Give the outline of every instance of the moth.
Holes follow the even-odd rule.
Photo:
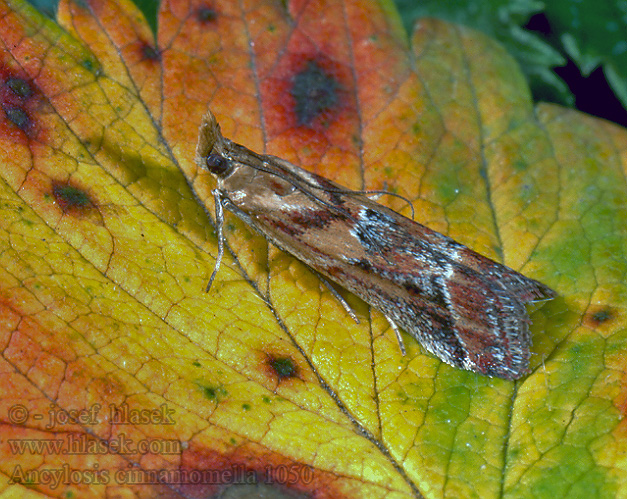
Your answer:
[[[218,257],[207,291],[218,271],[224,251],[223,222],[226,209],[267,238],[269,242],[303,262],[323,278],[327,278],[353,293],[385,315],[396,332],[404,353],[399,326],[418,341],[429,352],[448,364],[485,375],[511,380],[519,379],[528,372],[531,341],[526,303],[553,298],[556,293],[545,285],[475,252],[446,236],[432,230],[374,201],[367,192],[351,190],[275,156],[258,154],[222,136],[214,115],[209,110],[200,127],[196,156],[198,166],[212,174],[218,180],[214,195],[219,245]],[[329,288],[356,321],[355,314],[328,282]]]

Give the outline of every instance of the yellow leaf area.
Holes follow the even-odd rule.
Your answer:
[[[22,2],[3,1],[0,10],[0,231],[0,453],[0,492],[8,497],[211,497],[220,493],[322,498],[491,497],[614,497],[627,490],[625,426],[625,284],[627,135],[623,129],[555,106],[533,105],[520,71],[499,46],[482,35],[438,21],[421,21],[409,42],[388,2],[162,1],[156,38],[132,2],[62,1],[56,25]],[[210,105],[226,136],[256,151],[280,156],[354,189],[388,189],[413,201],[417,220],[554,288],[560,296],[532,312],[533,352],[530,375],[517,382],[493,379],[444,365],[404,334],[408,354],[403,357],[385,318],[348,293],[343,294],[361,321],[356,325],[326,287],[304,265],[275,248],[228,212],[224,228],[229,250],[211,291],[204,292],[218,255],[211,181],[196,171],[194,153],[200,119]],[[380,201],[409,214],[406,203],[385,196]]]

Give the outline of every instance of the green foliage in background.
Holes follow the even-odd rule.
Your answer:
[[[614,0],[578,1],[559,0],[547,3],[545,12],[559,37],[565,51],[577,65],[584,76],[590,74],[597,66],[602,66],[607,79],[617,97],[627,108],[627,2]]]
[[[588,1],[558,0],[543,2],[532,0],[472,0],[464,2],[457,0],[395,0],[407,29],[410,30],[416,19],[425,16],[438,17],[478,29],[500,41],[517,60],[528,78],[534,96],[539,100],[547,100],[573,106],[574,98],[566,84],[551,70],[567,63],[562,54],[566,54],[578,67],[583,76],[587,76],[597,67],[602,66],[606,77],[616,95],[627,109],[627,1],[605,0]],[[531,16],[541,13],[546,16],[553,32],[546,37],[524,29]]]

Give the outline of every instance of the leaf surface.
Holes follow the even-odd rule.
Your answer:
[[[122,495],[207,497],[227,487],[243,493],[247,486],[281,495],[284,490],[316,497],[517,497],[608,496],[624,487],[625,268],[625,173],[627,141],[624,129],[552,105],[533,106],[520,71],[500,47],[484,36],[443,22],[420,21],[410,43],[389,4],[354,2],[162,2],[155,39],[138,9],[130,2],[62,2],[56,25],[23,3],[6,1],[0,10],[0,91],[1,219],[0,256],[2,374],[0,467],[8,493],[49,497]],[[345,292],[361,323],[355,325],[329,291],[297,260],[271,247],[243,223],[227,214],[226,235],[230,250],[210,294],[204,291],[217,257],[211,188],[193,163],[198,126],[207,106],[218,116],[224,135],[260,153],[275,154],[354,189],[389,189],[413,201],[417,220],[556,289],[561,296],[532,313],[533,373],[517,383],[483,377],[444,365],[406,336],[407,355],[403,357],[383,316]],[[391,196],[380,201],[408,214],[407,206]]]

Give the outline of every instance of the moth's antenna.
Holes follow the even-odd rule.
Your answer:
[[[411,213],[411,219],[414,220],[415,212],[413,204],[409,199],[399,194],[390,191],[384,190],[365,190],[361,191],[349,191],[349,193],[356,193],[366,195],[376,194],[377,195],[387,195],[395,197],[402,200],[410,207]]]

